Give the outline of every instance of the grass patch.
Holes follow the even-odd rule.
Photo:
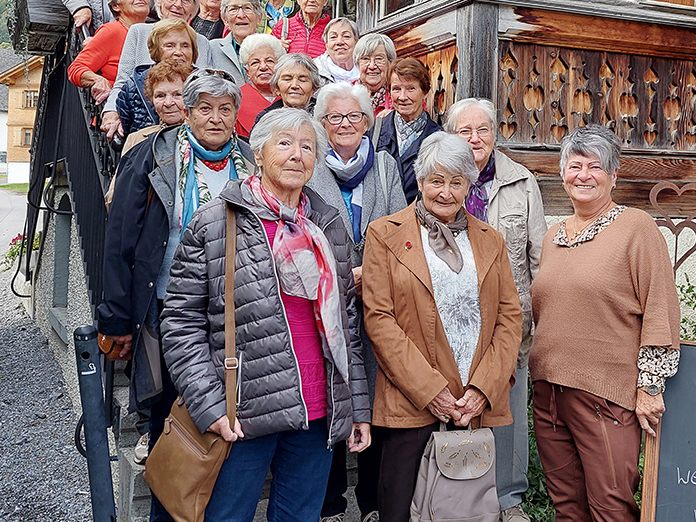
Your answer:
[[[9,191],[20,194],[26,194],[28,191],[29,183],[16,183],[14,184],[8,184],[0,185],[0,189]]]

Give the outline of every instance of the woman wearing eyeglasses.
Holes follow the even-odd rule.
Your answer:
[[[358,297],[362,296],[362,265],[364,238],[368,225],[376,219],[403,209],[406,203],[396,162],[387,152],[376,152],[366,133],[374,121],[369,94],[364,86],[341,82],[327,85],[318,92],[314,116],[322,124],[328,135],[329,147],[325,162],[317,163],[314,175],[307,184],[338,212],[351,240],[353,273]],[[377,482],[380,460],[379,445],[373,438],[373,445],[358,456],[358,483],[355,490],[363,520],[376,520],[377,504]],[[322,513],[322,520],[339,520],[348,505],[344,497],[347,487],[345,449],[344,445],[336,448]],[[374,398],[374,387],[376,375],[376,362],[366,335],[361,327],[370,398]]]
[[[467,210],[477,218],[490,224],[502,234],[506,243],[513,274],[520,298],[523,315],[522,341],[517,362],[516,381],[511,391],[510,402],[514,420],[513,425],[495,429],[497,457],[496,477],[503,522],[529,520],[522,510],[522,498],[527,489],[528,453],[527,402],[529,352],[532,342],[531,284],[538,271],[542,244],[547,228],[540,191],[534,176],[529,170],[494,148],[496,139],[496,112],[493,103],[486,99],[468,98],[457,102],[448,109],[444,130],[466,139],[471,146],[479,175],[477,180],[472,183],[465,201]]]
[[[353,58],[359,69],[359,83],[365,86],[369,91],[374,115],[378,116],[381,112],[394,108],[387,87],[387,75],[392,62],[396,59],[396,52],[394,44],[388,36],[376,33],[363,35],[357,42],[353,54]]]

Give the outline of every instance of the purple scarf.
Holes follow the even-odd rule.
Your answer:
[[[495,169],[494,155],[492,153],[490,158],[483,170],[481,171],[477,180],[471,184],[465,203],[467,211],[475,217],[487,223],[487,214],[489,195],[484,185],[494,179],[496,170]]]

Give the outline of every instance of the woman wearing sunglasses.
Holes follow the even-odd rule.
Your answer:
[[[325,162],[317,162],[314,175],[308,183],[326,202],[337,209],[351,241],[353,273],[358,299],[362,294],[362,266],[364,237],[369,223],[376,219],[403,209],[406,203],[396,162],[387,152],[376,152],[365,133],[375,123],[369,93],[364,86],[340,82],[326,85],[318,92],[314,116],[322,124],[328,135],[329,147]],[[367,451],[358,454],[358,484],[355,490],[362,521],[377,520],[377,481],[380,461],[379,444],[375,441]],[[348,505],[344,496],[347,487],[345,449],[343,444],[336,447],[322,513],[322,520],[340,520]],[[361,328],[365,362],[370,398],[374,397],[376,364],[369,341]],[[360,302],[357,310],[363,310]]]

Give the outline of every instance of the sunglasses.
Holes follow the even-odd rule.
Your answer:
[[[227,72],[220,69],[216,69],[206,68],[204,69],[198,69],[191,73],[189,77],[190,80],[193,81],[202,77],[209,76],[215,76],[230,82],[235,83],[234,78]]]

